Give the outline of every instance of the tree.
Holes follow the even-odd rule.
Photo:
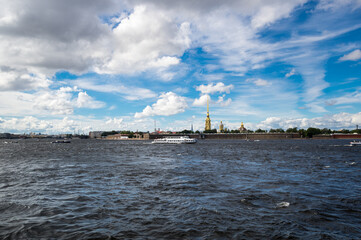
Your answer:
[[[189,134],[194,132],[190,130],[185,130],[187,129],[184,130],[178,133]]]
[[[117,132],[113,130],[114,131],[110,131],[104,132],[101,134],[102,137],[105,136],[117,134],[119,132]]]
[[[313,136],[321,133],[321,130],[318,128],[313,128],[311,127],[307,129],[306,132],[306,136],[310,138],[314,137]]]
[[[301,136],[301,137],[305,137],[306,135],[306,130],[302,129],[299,129],[298,132]]]
[[[264,130],[263,130],[259,128],[260,129],[258,129],[254,132],[259,133],[264,133],[268,131]]]
[[[297,133],[298,131],[297,127],[293,127],[295,128],[289,128],[285,131],[288,133]]]
[[[361,134],[361,129],[355,129],[350,132],[353,133]]]
[[[331,132],[331,130],[326,128],[324,128],[321,130],[321,134],[330,134]]]
[[[202,133],[217,133],[217,130],[215,129],[211,129],[213,130],[206,130]]]

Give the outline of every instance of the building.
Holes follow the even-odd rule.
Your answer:
[[[224,126],[221,120],[219,127],[219,132],[224,132]]]
[[[89,137],[92,138],[101,138],[102,136],[103,131],[92,131],[90,132],[89,133]]]
[[[0,133],[0,138],[10,138],[11,136],[11,134],[9,133]]]
[[[247,130],[244,126],[243,122],[241,122],[241,127],[239,129],[240,132],[246,132]]]
[[[205,122],[205,131],[207,131],[211,130],[211,120],[209,116],[209,98],[207,98],[207,116]]]

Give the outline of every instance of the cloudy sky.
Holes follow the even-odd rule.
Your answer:
[[[277,0],[201,0],[197,1],[137,0],[128,1],[112,0],[11,0],[0,0],[0,112],[0,132],[40,132],[44,133],[77,132],[86,133],[97,130],[120,130],[124,129],[148,131],[154,130],[154,123],[163,130],[178,130],[189,129],[192,123],[195,129],[203,130],[206,113],[206,101],[210,98],[210,115],[213,128],[217,128],[220,120],[230,129],[238,128],[242,121],[249,129],[264,128],[313,127],[337,129],[343,128],[354,129],[357,123],[361,126],[361,0],[322,0],[318,1],[296,0],[291,1]]]

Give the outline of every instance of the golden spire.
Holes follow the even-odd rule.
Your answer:
[[[211,130],[211,121],[209,115],[209,98],[207,95],[207,115],[205,123],[205,131]]]
[[[209,97],[207,97],[207,116],[209,116]]]

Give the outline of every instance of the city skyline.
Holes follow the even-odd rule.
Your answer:
[[[355,129],[356,125],[361,125],[361,14],[361,0],[280,1],[213,1],[118,1],[114,0],[98,1],[8,1],[0,0],[3,7],[0,11],[0,126],[0,132],[21,133],[25,132],[64,133],[129,129],[133,131],[153,131],[155,120],[161,130],[180,131],[184,129],[204,130],[208,98],[213,130],[222,121],[226,129],[238,129],[242,121],[247,129],[308,128]]]

